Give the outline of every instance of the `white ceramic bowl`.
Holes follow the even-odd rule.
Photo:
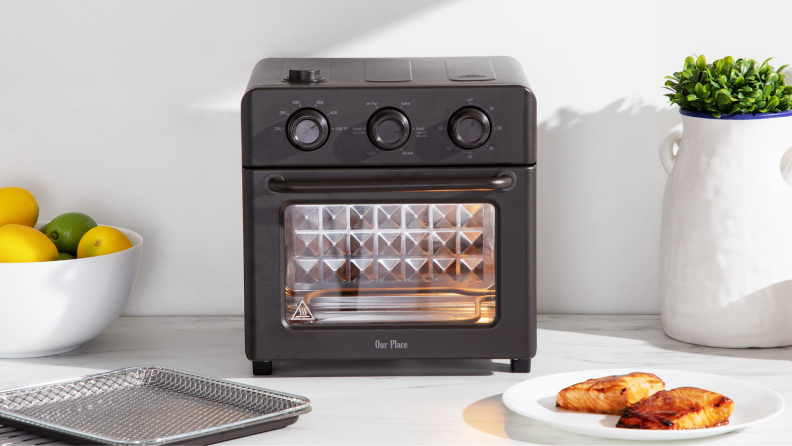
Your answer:
[[[116,253],[83,259],[30,263],[0,263],[0,306],[3,316],[0,326],[0,358],[23,358],[53,355],[67,352],[76,349],[105,330],[123,311],[135,283],[141,259],[143,240],[140,234],[118,227],[133,243],[132,248]],[[49,222],[40,222],[39,227]]]

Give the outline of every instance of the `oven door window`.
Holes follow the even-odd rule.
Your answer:
[[[487,324],[493,322],[496,312],[495,244],[494,240],[495,208],[490,203],[437,204],[376,204],[288,205],[284,211],[285,292],[283,297],[284,319],[289,324],[321,326],[335,324],[444,324]]]

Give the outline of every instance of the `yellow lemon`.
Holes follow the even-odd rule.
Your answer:
[[[134,247],[126,235],[117,229],[106,226],[96,226],[84,234],[80,240],[77,249],[77,258],[91,257],[109,254],[125,250]]]
[[[33,228],[38,220],[39,212],[39,208],[37,202],[32,194],[23,188],[13,187],[0,188],[0,227],[9,224],[17,224]]]
[[[0,227],[0,263],[44,262],[58,260],[59,256],[57,249],[47,236],[37,230],[30,227],[12,223]]]

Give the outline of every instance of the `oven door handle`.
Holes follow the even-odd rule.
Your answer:
[[[497,177],[487,178],[438,179],[404,180],[378,180],[356,181],[287,181],[273,175],[268,182],[269,190],[276,193],[361,193],[394,192],[427,192],[450,191],[486,191],[509,190],[515,185],[516,176],[511,172],[500,172]]]

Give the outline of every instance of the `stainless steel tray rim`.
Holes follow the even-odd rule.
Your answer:
[[[95,441],[121,446],[144,445],[154,445],[177,441],[194,437],[213,432],[223,432],[244,425],[254,424],[261,421],[274,421],[301,415],[311,412],[312,408],[309,406],[299,408],[289,409],[280,413],[270,414],[238,422],[220,425],[215,427],[198,430],[183,434],[165,437],[146,439],[135,441],[126,441],[116,438],[101,436],[72,429],[67,426],[55,423],[41,423],[38,419],[15,414],[12,412],[5,411],[0,409],[0,413],[7,418],[38,427],[55,430],[59,430],[65,433],[78,436]]]
[[[10,395],[29,394],[47,389],[58,388],[64,388],[77,383],[94,381],[99,379],[131,372],[152,372],[152,376],[158,373],[165,372],[222,385],[229,388],[248,391],[292,402],[297,406],[231,423],[226,423],[178,434],[156,438],[138,439],[131,441],[124,439],[99,435],[72,428],[63,424],[42,422],[39,418],[30,417],[11,410],[0,409],[0,414],[5,418],[33,426],[80,437],[92,441],[117,445],[153,445],[174,442],[204,435],[210,433],[220,433],[233,430],[236,428],[253,425],[266,421],[270,422],[298,416],[311,412],[310,400],[304,397],[217,378],[208,377],[160,366],[136,366],[89,375],[65,381],[59,381],[27,387],[19,387],[0,391],[0,401],[8,401]],[[125,389],[115,389],[107,392],[111,392]]]

